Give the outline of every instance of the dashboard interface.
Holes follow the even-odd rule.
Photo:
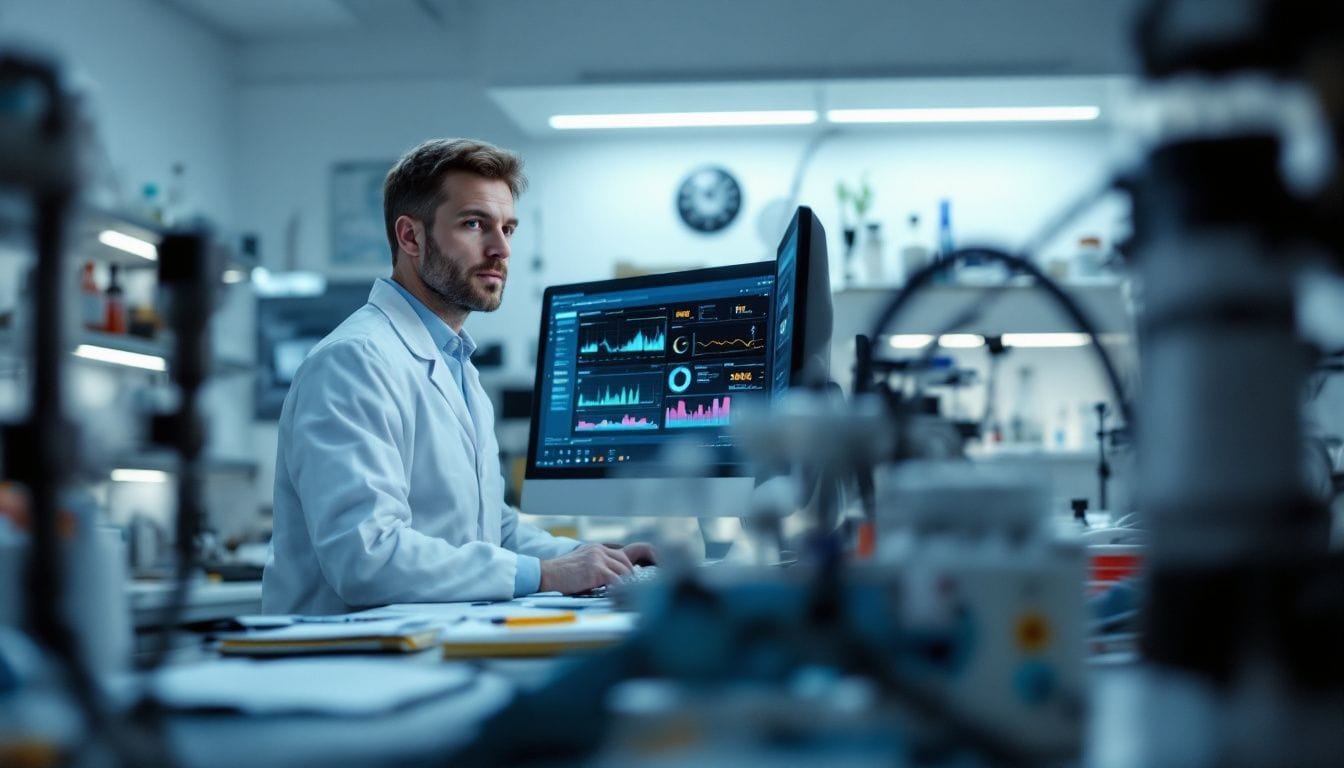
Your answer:
[[[687,439],[711,451],[716,464],[737,464],[729,431],[734,408],[744,397],[763,396],[772,389],[772,315],[773,264],[765,261],[762,265],[685,273],[699,277],[672,284],[631,285],[640,278],[562,287],[548,292],[539,353],[538,404],[530,465],[555,470],[554,476],[572,475],[574,470],[633,467],[648,469],[666,442]]]

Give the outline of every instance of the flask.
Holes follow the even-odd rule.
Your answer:
[[[105,300],[97,285],[95,277],[95,262],[89,261],[83,265],[81,277],[80,312],[80,323],[83,328],[90,330],[101,330],[105,324]]]
[[[1038,443],[1042,438],[1036,394],[1034,369],[1028,365],[1018,369],[1018,377],[1014,408],[1010,417],[1010,434],[1012,442],[1020,444]]]
[[[162,208],[162,222],[167,225],[181,225],[187,218],[187,209],[185,171],[185,164],[176,161],[171,168],[171,176],[166,186]]]
[[[1055,417],[1050,429],[1049,440],[1047,447],[1054,450],[1064,450],[1073,447],[1069,444],[1070,436],[1070,426],[1069,409],[1061,405],[1057,410]]]
[[[143,184],[141,205],[143,213],[150,221],[160,224],[164,223],[164,212],[162,204],[159,198],[159,189],[157,185],[151,182]]]
[[[1103,269],[1107,254],[1103,248],[1101,239],[1093,234],[1078,238],[1077,252],[1075,258],[1075,268],[1078,276],[1084,278],[1095,278],[1103,275]]]
[[[876,222],[866,224],[866,238],[864,247],[865,257],[865,267],[869,283],[876,285],[882,284],[885,278],[883,265],[885,245],[881,232],[880,224]]]
[[[127,329],[127,318],[124,292],[119,282],[119,265],[111,264],[109,282],[105,296],[105,314],[103,330],[111,334],[125,334]]]
[[[925,245],[921,231],[919,214],[911,211],[907,220],[906,242],[901,251],[901,266],[903,270],[905,279],[909,280],[914,274],[929,265],[930,259],[930,249]]]

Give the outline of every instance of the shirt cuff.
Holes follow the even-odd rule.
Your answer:
[[[540,569],[540,560],[535,557],[520,554],[516,556],[516,566],[514,596],[519,597],[535,593],[539,590],[541,574]]]

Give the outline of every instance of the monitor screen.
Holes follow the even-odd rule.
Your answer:
[[[733,448],[730,426],[735,401],[769,392],[774,350],[772,345],[774,264],[770,261],[738,266],[550,287],[544,295],[527,478],[659,477],[666,472],[658,454],[671,441],[688,441],[703,449],[712,476],[744,475],[746,464]]]

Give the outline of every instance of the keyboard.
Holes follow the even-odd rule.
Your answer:
[[[611,590],[621,590],[650,582],[658,578],[658,566],[644,566],[634,565],[631,573],[621,577],[612,583],[594,588],[579,595],[597,597],[608,597]]]

